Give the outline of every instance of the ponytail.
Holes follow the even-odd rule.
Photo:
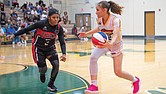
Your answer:
[[[123,8],[125,8],[117,4],[112,1],[108,1],[109,5],[109,10],[110,8],[112,13],[113,11],[113,13],[121,15],[122,11]]]
[[[110,9],[112,11],[110,12],[121,15],[122,11],[122,8],[125,8],[121,6],[112,1],[107,1],[109,2],[105,1],[102,1],[98,3],[99,6],[103,8],[107,8],[108,12],[109,12]]]

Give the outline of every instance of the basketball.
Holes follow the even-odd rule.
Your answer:
[[[102,45],[99,43],[105,43],[105,40],[108,40],[108,36],[103,32],[96,32],[98,33],[94,33],[92,36],[92,41],[93,45]]]

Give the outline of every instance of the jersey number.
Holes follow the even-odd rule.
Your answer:
[[[46,46],[49,44],[50,40],[51,39],[44,39],[46,40],[45,45]]]

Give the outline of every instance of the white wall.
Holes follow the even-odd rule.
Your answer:
[[[125,7],[123,10],[122,17],[121,15],[122,23],[123,35],[140,36],[144,36],[144,20],[145,20],[144,16],[145,11],[155,11],[155,35],[158,36],[166,36],[166,34],[165,30],[166,24],[163,22],[166,22],[166,10],[165,3],[166,5],[166,0],[111,0]],[[52,5],[63,13],[65,11],[67,11],[69,16],[69,20],[70,18],[71,22],[75,22],[75,14],[80,13],[91,13],[92,21],[91,19],[92,28],[94,28],[98,25],[96,23],[95,4],[102,0],[89,0],[89,4],[84,2],[88,0],[62,0],[62,4],[61,5],[57,4]],[[49,3],[51,3],[54,1],[52,0],[43,0],[47,5],[48,7]],[[27,0],[17,0],[22,4]],[[30,1],[35,3],[35,2],[39,0],[33,1],[34,0]],[[161,9],[161,11],[158,10]]]
[[[144,16],[145,11],[155,11],[155,35],[158,36],[166,36],[165,28],[163,27],[166,27],[166,24],[163,23],[166,22],[166,8],[164,4],[166,4],[166,0],[112,0],[115,2],[125,7],[123,10],[123,13],[121,17],[123,23],[122,26],[123,31],[123,35],[141,36],[144,36],[144,20],[145,20]],[[90,3],[88,4],[85,3],[85,0],[70,0],[70,1],[69,5],[71,9],[69,9],[70,13],[69,12],[69,17],[72,21],[73,22],[75,21],[74,14],[77,13],[91,13],[92,17],[92,28],[96,27],[97,25],[95,21],[96,17],[95,12],[95,3],[99,2],[101,0],[89,0]],[[83,10],[80,9],[84,8],[83,9]],[[158,10],[161,9],[161,11]]]
[[[69,11],[69,19],[73,22],[75,22],[75,14],[86,13],[91,13],[91,25],[93,29],[95,25],[96,26],[97,26],[96,21],[95,8],[95,4],[93,0],[88,1],[91,3],[85,3],[85,0],[70,0],[70,5],[69,5],[71,9],[67,11]]]

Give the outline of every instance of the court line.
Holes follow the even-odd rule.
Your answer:
[[[85,79],[80,76],[73,73],[72,73],[65,71],[61,70],[61,71],[66,72],[66,73],[74,76],[82,81],[85,85],[86,86],[81,87],[68,90],[66,90],[61,92],[55,93],[57,94],[61,94],[74,91],[77,90],[84,89],[85,88],[86,89],[89,85],[89,84]]]
[[[64,91],[56,93],[57,94],[61,94],[74,91],[77,90],[83,89],[87,87],[85,85],[84,87],[76,88]]]
[[[61,71],[66,72],[66,73],[74,76],[79,79],[85,84],[86,88],[90,85],[89,84],[85,79],[80,76],[73,73],[72,73],[65,71],[61,70]]]
[[[28,68],[28,66],[21,64],[8,63],[0,63],[1,64],[13,65],[17,65],[25,67],[24,68],[20,70],[14,71],[6,74],[10,74],[18,72],[27,70]],[[5,74],[0,74],[0,76],[3,75],[7,75]]]

